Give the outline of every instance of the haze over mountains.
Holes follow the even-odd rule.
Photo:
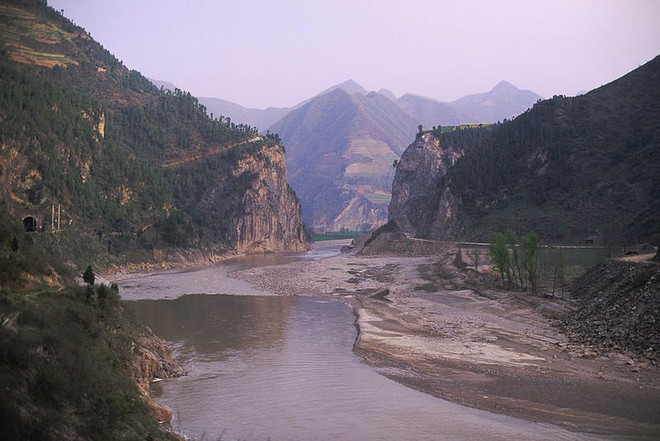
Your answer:
[[[287,115],[271,127],[272,131],[279,134],[285,142],[289,179],[303,206],[303,215],[306,225],[316,230],[335,231],[344,229],[356,231],[366,230],[385,221],[390,197],[390,188],[394,170],[391,164],[399,158],[405,147],[414,136],[417,123],[390,100],[379,93],[360,94],[356,93],[350,94],[342,88],[337,88],[310,101]]]
[[[453,125],[469,123],[492,123],[505,119],[510,119],[530,108],[541,96],[529,90],[521,90],[507,81],[502,81],[491,90],[487,92],[471,94],[451,102],[444,102],[427,97],[411,94],[405,94],[398,98],[392,91],[383,88],[376,92],[394,102],[413,118],[426,127],[437,125]],[[292,107],[271,107],[264,109],[248,108],[235,103],[214,97],[198,97],[199,101],[207,107],[209,113],[227,116],[238,122],[254,126],[263,131],[269,129],[272,125],[291,111],[296,109],[315,98],[339,88],[350,94],[358,93],[364,95],[371,93],[355,81],[348,80],[320,92],[316,95]],[[158,87],[173,88],[173,84],[158,80],[152,80]]]
[[[371,93],[352,79],[329,88],[291,108],[250,109],[218,98],[199,98],[210,114],[229,117],[234,121],[255,126],[261,130],[279,134],[286,148],[290,182],[302,202],[304,222],[315,231],[367,230],[386,221],[394,163],[412,140],[419,124],[426,127],[457,125],[468,123],[489,123],[512,118],[528,109],[542,97],[534,93],[519,89],[503,80],[489,92],[470,95],[448,103],[408,93],[398,98],[386,88]],[[168,83],[154,81],[156,85],[171,87]]]

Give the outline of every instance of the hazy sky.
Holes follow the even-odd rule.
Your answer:
[[[503,79],[547,97],[557,94],[571,95],[603,85],[634,69],[660,54],[660,0],[270,0],[48,0],[49,4],[82,27],[128,66],[152,78],[169,81],[197,96],[219,97],[250,107],[291,106],[335,84],[352,78],[369,90],[388,88],[398,96],[408,92],[448,101],[470,93],[486,92]]]

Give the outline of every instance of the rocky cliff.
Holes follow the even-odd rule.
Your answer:
[[[208,214],[216,231],[220,231],[231,246],[239,252],[267,252],[300,251],[307,249],[307,245],[301,218],[301,209],[299,201],[287,183],[285,158],[282,147],[277,144],[264,144],[256,154],[246,156],[238,161],[238,166],[226,173],[219,174],[217,180],[203,195],[199,204],[200,211]]]
[[[165,341],[152,334],[150,330],[146,329],[134,335],[134,339],[131,343],[131,350],[129,356],[129,371],[138,388],[140,394],[153,413],[157,420],[161,423],[170,421],[172,414],[171,410],[155,401],[150,394],[150,385],[154,380],[181,376],[186,374],[186,370],[174,360],[171,350]]]
[[[460,223],[456,216],[456,201],[446,182],[448,170],[462,154],[461,150],[442,147],[440,136],[433,132],[424,132],[406,149],[397,165],[392,187],[392,199],[389,206],[389,219],[396,221],[406,234],[421,238],[445,238],[455,235],[459,229]]]

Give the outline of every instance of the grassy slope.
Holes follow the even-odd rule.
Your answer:
[[[130,378],[129,365],[135,357],[135,336],[146,331],[131,319],[118,304],[118,297],[112,290],[105,289],[109,296],[103,305],[99,304],[98,293],[87,301],[84,287],[59,291],[43,290],[26,294],[0,293],[0,387],[3,397],[0,404],[0,440],[44,440],[77,439],[101,440],[114,439],[175,439],[161,430],[141,398],[136,385]]]

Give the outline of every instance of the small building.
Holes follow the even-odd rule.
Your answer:
[[[598,235],[591,235],[584,238],[584,245],[587,246],[601,246],[602,244],[602,237]]]

